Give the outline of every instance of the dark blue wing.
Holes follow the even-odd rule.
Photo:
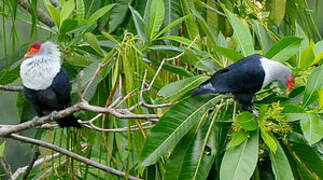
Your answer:
[[[67,73],[65,69],[63,68],[61,68],[59,73],[57,74],[52,83],[52,85],[51,87],[54,93],[56,94],[57,102],[61,107],[62,109],[70,106],[71,104],[71,99],[70,94],[71,90],[71,86],[69,82],[69,78]]]

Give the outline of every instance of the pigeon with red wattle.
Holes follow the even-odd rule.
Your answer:
[[[23,89],[24,96],[31,102],[38,114],[38,116],[42,116],[48,114],[53,111],[59,111],[71,106],[71,99],[70,95],[71,87],[68,75],[65,69],[61,67],[60,60],[60,56],[61,54],[56,44],[49,41],[42,43],[36,42],[31,45],[28,52],[25,54],[25,58],[20,67],[20,75],[22,82],[24,88]],[[75,127],[80,128],[81,126],[73,115],[68,116],[57,120],[60,127]]]
[[[232,94],[235,100],[242,106],[242,110],[253,112],[252,101],[254,94],[263,88],[267,85],[274,81],[278,81],[287,88],[287,93],[295,86],[294,77],[290,69],[286,66],[278,62],[269,59],[265,57],[258,54],[254,54],[244,58],[229,66],[220,70],[213,74],[211,78],[205,82],[201,84],[199,88],[196,89],[191,92],[192,96],[195,96],[209,93]]]

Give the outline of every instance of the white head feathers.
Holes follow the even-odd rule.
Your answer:
[[[25,59],[22,63],[20,67],[20,76],[22,80],[22,84],[26,87],[35,90],[42,90],[47,88],[51,85],[53,80],[59,71],[61,67],[60,62],[60,52],[56,44],[49,41],[41,44],[41,47],[39,53],[34,54]]]

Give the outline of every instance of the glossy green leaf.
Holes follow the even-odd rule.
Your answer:
[[[85,33],[83,37],[85,41],[89,43],[90,47],[96,51],[96,52],[102,56],[104,56],[103,50],[101,48],[99,44],[99,42],[94,34],[93,34],[89,32],[88,32],[86,33]]]
[[[277,144],[274,139],[265,129],[261,127],[260,130],[261,128],[261,136],[266,145],[267,145],[272,152],[276,153],[277,149]]]
[[[220,170],[220,179],[227,180],[225,179],[236,180],[249,180],[251,177],[256,167],[256,166],[258,159],[258,148],[259,138],[258,131],[255,131],[251,133],[251,137],[238,146],[231,148],[225,152],[221,165]]]
[[[151,4],[150,13],[150,25],[149,30],[150,40],[153,40],[155,36],[159,31],[161,27],[163,24],[165,16],[165,8],[164,1],[162,0],[153,0]]]
[[[271,159],[271,164],[273,171],[276,180],[293,180],[294,178],[292,170],[290,166],[290,163],[287,157],[284,152],[283,148],[280,145],[280,144],[275,137],[271,137],[276,145],[277,145],[277,152],[269,151],[270,161]]]
[[[94,23],[96,21],[105,14],[109,12],[116,4],[111,4],[107,5],[94,12],[87,20],[87,23],[90,24]]]
[[[180,24],[188,18],[192,16],[190,15],[189,15],[179,18],[172,22],[160,31],[158,33],[155,37],[156,38],[160,37],[162,35],[170,30]]]
[[[174,147],[180,140],[194,125],[198,123],[204,113],[215,104],[219,101],[219,97],[209,96],[202,96],[193,98],[189,97],[184,99],[174,106],[173,106],[161,117],[159,121],[155,126],[149,133],[142,152],[141,157],[142,161],[141,166],[147,166],[154,163],[165,153]]]
[[[59,33],[62,34],[66,33],[73,30],[78,27],[78,21],[76,20],[70,19],[68,19],[64,21],[61,26],[59,30]]]
[[[73,53],[74,54],[70,53],[72,54],[69,54],[65,56],[65,60],[68,64],[79,67],[86,67],[90,65],[93,62],[83,56],[78,55]]]
[[[286,105],[288,106],[284,106],[284,110],[282,112],[286,117],[286,121],[290,122],[306,119],[307,117],[306,111],[301,107],[296,105]]]
[[[295,36],[301,38],[302,40],[299,46],[299,50],[297,56],[297,67],[300,67],[301,59],[302,54],[305,49],[309,47],[309,40],[307,36],[301,26],[296,22],[295,25],[296,29],[295,27]]]
[[[61,25],[60,24],[60,14],[58,10],[51,4],[50,0],[44,0],[45,5],[51,17],[56,25],[57,26]]]
[[[0,146],[0,158],[4,158],[5,149],[6,145],[6,141],[4,141]]]
[[[319,61],[323,59],[323,52],[322,52],[320,53],[319,53],[316,55],[313,63],[315,64],[319,62]]]
[[[311,175],[312,179],[323,179],[323,161],[319,153],[313,148],[309,146],[303,136],[299,134],[295,133],[294,133],[290,135],[289,135],[287,147],[288,145],[289,149],[289,150],[294,157],[295,160],[298,161],[301,166],[298,168],[302,168],[304,169]]]
[[[243,128],[247,130],[254,130],[258,128],[258,125],[256,117],[251,113],[249,112],[244,112],[240,113],[237,117],[237,123]]]
[[[281,62],[287,61],[287,60],[298,52],[298,48],[301,41],[303,40],[297,37],[284,37],[284,38],[275,44],[271,48],[266,54],[265,56],[268,58]]]
[[[193,40],[195,38],[198,36],[199,36],[199,28],[197,24],[195,22],[196,20],[191,15],[191,10],[194,10],[194,4],[191,4],[189,1],[185,0],[180,0],[181,2],[182,7],[183,11],[183,15],[189,15],[188,19],[186,20],[185,27],[187,30],[189,39]]]
[[[319,53],[322,53],[323,51],[323,40],[316,42],[314,52],[316,57]]]
[[[305,138],[309,143],[311,145],[321,140],[323,136],[323,130],[322,132],[323,126],[323,122],[319,115],[317,114],[309,114],[308,112],[306,119],[300,121],[301,128]]]
[[[323,109],[323,88],[322,86],[320,91],[319,92],[319,96],[318,107],[319,111],[321,109]]]
[[[165,0],[165,17],[164,26],[168,27],[169,26],[175,22],[177,20],[182,18],[182,9],[180,0]],[[167,36],[172,35],[178,35],[179,33],[180,27],[179,23],[178,23],[171,28],[165,31]],[[157,35],[156,37],[158,37]]]
[[[71,15],[75,7],[75,5],[74,0],[70,0],[66,1],[62,7],[62,9],[60,13],[60,28],[62,24],[70,15]]]
[[[184,37],[178,36],[164,36],[157,39],[162,40],[171,40],[184,44],[188,46],[192,44],[192,41]],[[192,47],[196,49],[198,49],[200,48],[196,45],[198,44],[193,43]]]
[[[223,8],[227,16],[234,31],[234,33],[236,40],[237,40],[240,47],[243,55],[246,56],[248,56],[254,54],[254,49],[253,40],[248,26],[241,20],[239,18],[224,7]]]
[[[311,42],[309,47],[304,50],[301,55],[301,59],[299,67],[300,66],[302,68],[306,68],[310,66],[313,62],[315,57],[314,54],[314,44],[315,43]]]
[[[213,117],[209,117],[207,121],[198,131],[195,139],[187,151],[184,160],[183,165],[180,176],[179,176],[181,180],[198,180],[207,178],[210,170],[215,158],[216,153],[215,140],[215,131],[213,131],[216,119],[215,114]]]
[[[85,8],[84,1],[82,0],[76,0],[76,8],[77,12],[76,17],[78,21],[83,21],[85,16]]]
[[[257,38],[261,46],[265,53],[268,52],[268,51],[273,44],[273,41],[264,27],[257,21],[253,21],[253,29],[257,36]]]
[[[188,78],[171,83],[165,86],[161,89],[159,90],[158,95],[163,97],[172,99],[175,98],[179,97],[194,89],[195,88],[197,88],[200,84],[210,78],[208,76],[200,75],[201,76],[197,76],[189,78]]]
[[[315,101],[318,96],[318,92],[323,85],[323,65],[320,66],[313,70],[312,71],[309,76],[307,83],[303,100],[303,104],[305,107],[311,104]]]
[[[271,2],[270,15],[270,19],[274,22],[276,26],[280,26],[281,23],[285,15],[287,1],[285,0],[272,0]]]
[[[234,62],[235,62],[243,58],[243,56],[239,53],[233,50],[233,49],[221,47],[216,45],[216,37],[214,33],[213,33],[208,25],[202,16],[196,11],[192,10],[192,12],[197,19],[202,28],[206,34],[212,45],[214,50],[215,51],[220,54],[228,58]]]
[[[122,23],[124,23],[127,18],[127,14],[129,10],[129,4],[131,4],[132,0],[115,0],[116,4],[116,5],[112,10],[109,17],[109,31],[107,32],[111,33],[115,31]]]
[[[237,146],[244,142],[247,138],[248,139],[249,134],[247,132],[243,131],[238,131],[240,132],[235,132],[234,135],[233,135],[231,140],[227,147],[227,149],[232,148],[235,146]]]
[[[141,38],[144,43],[147,43],[148,41],[147,28],[145,23],[144,22],[144,21],[141,16],[134,8],[129,5],[129,8],[132,14],[132,17],[138,34]]]

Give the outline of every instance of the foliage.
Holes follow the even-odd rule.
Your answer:
[[[266,177],[272,177],[276,179],[323,179],[322,145],[323,129],[323,39],[314,20],[312,11],[306,0],[236,1],[230,0],[216,1],[186,0],[113,0],[105,1],[87,0],[61,0],[58,8],[49,0],[39,1],[31,0],[33,9],[40,8],[47,11],[56,26],[50,27],[39,21],[35,12],[31,14],[19,7],[16,1],[1,0],[0,14],[2,24],[0,37],[4,60],[1,64],[0,85],[17,83],[20,60],[29,43],[37,39],[57,42],[63,54],[63,65],[68,71],[73,84],[73,100],[77,101],[77,80],[79,71],[84,70],[84,84],[88,83],[99,62],[106,64],[92,86],[86,98],[91,104],[106,106],[108,98],[121,77],[123,96],[134,90],[136,94],[127,100],[125,108],[138,104],[141,84],[146,69],[148,73],[147,82],[151,81],[163,59],[184,53],[181,57],[165,63],[154,84],[151,92],[143,94],[145,101],[154,104],[173,102],[179,102],[171,107],[155,109],[138,106],[134,111],[138,113],[159,113],[163,115],[153,129],[143,132],[108,133],[95,131],[84,128],[80,130],[68,129],[59,129],[42,134],[41,138],[99,162],[144,179],[237,179],[262,179]],[[190,91],[208,78],[213,72],[255,52],[290,66],[296,78],[296,88],[288,95],[281,91],[275,83],[256,93],[255,106],[259,113],[259,117],[247,112],[241,112],[232,99],[222,95],[214,95],[190,98]],[[40,174],[42,168],[56,168],[48,176],[52,178],[117,179],[114,176],[64,157],[59,158],[32,172],[31,177]],[[96,125],[106,128],[128,127],[144,120],[122,120],[107,114],[106,119],[99,120]],[[22,45],[15,25],[22,22],[30,24],[32,38]],[[17,99],[20,119],[27,120],[32,109],[19,95]],[[95,115],[89,112],[79,112],[78,117],[87,120]],[[44,31],[48,34],[43,37],[38,36],[38,31]],[[89,148],[83,151],[81,145],[87,143]],[[10,34],[6,26],[9,22],[12,26]],[[9,38],[13,55],[9,56]],[[44,149],[43,154],[51,153]]]

